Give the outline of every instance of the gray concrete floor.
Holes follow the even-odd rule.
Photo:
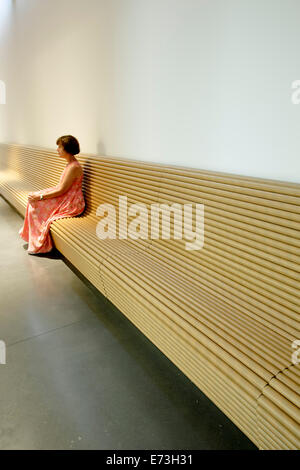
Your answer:
[[[7,349],[6,365],[0,365],[0,449],[114,449],[118,450],[133,449],[187,449],[257,449],[246,436],[107,300],[56,250],[51,254],[32,256],[26,253],[27,244],[17,235],[24,219],[0,196],[0,261],[1,273],[0,296],[0,340],[5,341]]]

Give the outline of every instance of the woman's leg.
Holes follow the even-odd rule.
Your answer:
[[[28,252],[35,253],[45,253],[51,251],[53,247],[53,244],[49,230],[45,237],[45,231],[43,234],[44,224],[49,216],[49,209],[47,208],[48,204],[44,201],[36,201],[28,204],[26,224],[28,236]]]

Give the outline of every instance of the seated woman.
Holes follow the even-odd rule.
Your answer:
[[[79,162],[74,156],[80,152],[79,142],[76,138],[70,135],[66,135],[58,138],[56,142],[58,154],[68,162],[62,173],[59,182],[57,186],[48,188],[44,190],[29,193],[24,223],[19,232],[20,236],[28,243],[28,254],[46,253],[51,251],[53,247],[53,243],[50,232],[50,223],[60,218],[76,216],[82,213],[85,207],[84,197],[82,191],[83,170]]]

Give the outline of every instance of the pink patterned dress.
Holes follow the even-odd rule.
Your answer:
[[[66,217],[72,217],[81,214],[85,207],[84,197],[82,191],[82,186],[83,174],[74,180],[70,188],[63,194],[59,196],[43,200],[32,202],[28,201],[26,211],[24,223],[18,234],[28,243],[28,251],[32,253],[46,253],[51,251],[53,247],[53,243],[50,232],[50,224],[55,220]],[[58,188],[55,186],[46,189],[34,192],[34,194],[44,194]],[[59,183],[63,180],[67,167],[74,164],[81,165],[77,160],[67,165],[61,175]]]

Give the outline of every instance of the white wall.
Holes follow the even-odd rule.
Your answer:
[[[59,135],[70,133],[79,138],[83,152],[124,157],[289,181],[300,182],[300,106],[291,103],[292,82],[300,78],[300,0],[0,0],[0,79],[6,82],[6,105],[0,105],[0,141],[21,143],[56,148],[55,141]]]

